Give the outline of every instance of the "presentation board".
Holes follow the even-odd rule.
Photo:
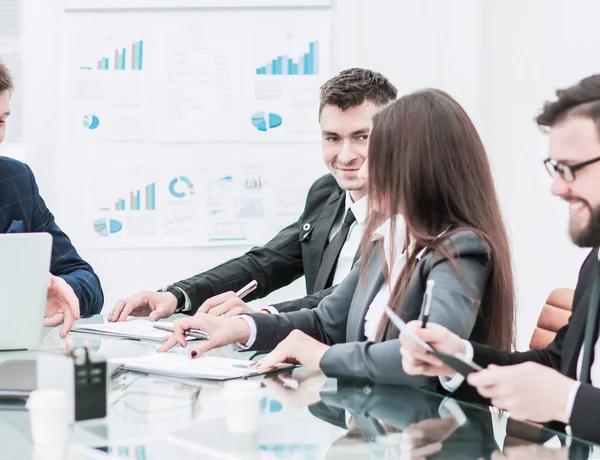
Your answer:
[[[65,128],[65,147],[61,161],[84,164],[84,170],[60,181],[62,193],[85,212],[85,219],[78,219],[73,230],[85,246],[98,248],[198,246],[261,244],[300,216],[306,194],[313,181],[327,171],[322,161],[318,120],[318,89],[331,75],[331,12],[328,8],[265,10],[224,8],[207,10],[177,11],[74,12],[67,14],[63,43],[62,71],[67,82],[62,117]]]

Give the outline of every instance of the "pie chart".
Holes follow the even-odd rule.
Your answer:
[[[98,127],[100,122],[98,117],[96,115],[90,114],[86,114],[83,119],[83,125],[85,129],[94,130]]]
[[[183,198],[188,195],[194,195],[193,184],[188,177],[183,176],[173,178],[169,185],[169,190],[172,195],[177,198]],[[179,186],[180,183],[184,185]]]
[[[121,231],[123,227],[121,222],[117,220],[105,218],[98,218],[94,223],[94,230],[101,236],[106,237],[112,234],[117,233]]]
[[[282,117],[279,115],[274,113],[259,112],[252,114],[251,121],[252,125],[259,131],[264,132],[279,127],[282,123]]]

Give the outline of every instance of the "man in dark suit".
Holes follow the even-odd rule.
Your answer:
[[[459,397],[474,399],[478,393],[499,408],[507,410],[513,418],[544,422],[559,422],[567,426],[572,435],[600,444],[600,342],[598,338],[599,323],[598,316],[600,288],[598,250],[600,239],[600,74],[588,77],[572,87],[557,92],[558,100],[547,102],[537,120],[538,125],[549,130],[549,157],[544,164],[553,178],[552,193],[570,204],[570,236],[577,246],[594,248],[581,267],[573,303],[573,313],[568,324],[560,329],[555,339],[546,349],[512,353],[461,340],[441,326],[430,324],[422,330],[416,322],[410,325],[419,336],[440,351],[449,354],[462,353],[488,369],[469,375],[466,383],[450,369],[415,345],[408,337],[401,335],[401,352],[406,373],[457,377],[449,381],[442,377],[442,385]]]
[[[323,158],[331,173],[318,179],[309,190],[304,210],[299,219],[283,230],[264,246],[254,248],[242,256],[228,261],[208,271],[170,285],[157,292],[144,291],[118,302],[109,317],[110,321],[123,321],[131,314],[138,316],[149,315],[152,320],[167,317],[177,312],[192,314],[199,312],[230,316],[255,312],[233,293],[252,280],[258,281],[258,288],[246,300],[261,298],[305,275],[307,297],[266,307],[264,313],[278,313],[316,307],[321,299],[348,274],[355,259],[362,232],[362,224],[366,216],[365,181],[358,177],[358,171],[366,159],[368,138],[372,125],[372,117],[380,107],[395,99],[397,95],[395,87],[381,74],[368,70],[355,68],[344,71],[326,82],[321,88],[319,118],[322,134]]]
[[[103,294],[99,280],[89,264],[81,259],[68,237],[56,224],[53,216],[40,195],[33,173],[28,166],[18,161],[0,156],[0,233],[48,232],[53,238],[53,244],[47,300],[45,325],[52,327],[63,324],[60,333],[65,338],[74,320],[82,316],[90,316],[101,311],[103,304]],[[4,139],[7,119],[10,114],[10,100],[13,89],[12,79],[7,68],[0,62],[0,144]]]

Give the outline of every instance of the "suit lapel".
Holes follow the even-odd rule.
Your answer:
[[[328,241],[328,238],[341,205],[345,198],[345,195],[337,190],[331,194],[318,217],[313,224],[313,229],[311,237],[310,252],[310,262],[312,267],[315,267],[314,273],[315,279],[318,272],[326,245]]]
[[[364,326],[366,313],[373,300],[381,288],[385,281],[382,269],[385,266],[377,250],[378,249],[374,249],[367,263],[365,273],[366,277],[360,277],[356,293],[352,300],[349,313],[347,325],[347,341],[364,341]]]
[[[592,251],[584,263],[580,275],[575,293],[573,308],[574,312],[569,324],[568,330],[562,345],[561,368],[562,373],[572,378],[576,378],[577,369],[577,365],[584,338],[586,321],[592,292],[597,257],[597,253]]]
[[[587,315],[587,308],[580,308],[573,317],[569,326],[569,332],[565,338],[565,342],[563,346],[561,361],[562,373],[568,376],[568,377],[576,379],[577,365],[584,337],[585,327],[585,318]]]

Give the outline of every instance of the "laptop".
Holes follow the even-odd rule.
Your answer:
[[[31,392],[37,388],[37,365],[36,360],[30,359],[17,359],[13,360],[8,360],[0,363],[0,409],[5,409],[7,405],[14,404],[16,400],[25,400]]]
[[[20,234],[0,234],[0,350],[34,349],[40,346],[44,336],[44,320],[52,247],[52,236],[47,233],[24,233]]]

